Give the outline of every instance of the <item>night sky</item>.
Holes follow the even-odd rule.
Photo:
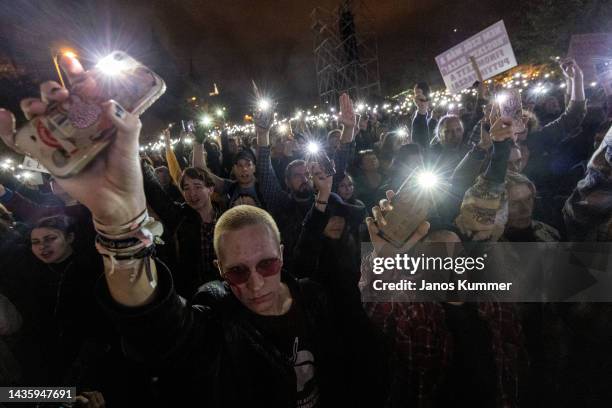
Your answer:
[[[219,85],[221,96],[214,101],[232,107],[234,117],[247,111],[250,92],[250,79],[254,79],[273,95],[289,110],[301,104],[317,103],[317,93],[310,14],[314,7],[334,8],[339,0],[317,0],[287,1],[280,0],[176,1],[46,1],[2,0],[0,12],[0,34],[10,53],[20,55],[39,71],[39,76],[53,75],[48,49],[54,44],[74,46],[82,56],[92,58],[114,48],[122,49],[144,62],[164,77],[168,84],[168,92],[155,108],[157,114],[164,116],[193,93],[199,96],[207,96],[214,82]],[[509,10],[511,2],[487,1],[444,2],[437,1],[364,0],[354,2],[358,15],[367,16],[377,36],[381,83],[384,96],[393,94],[413,85],[415,78],[424,78],[433,83],[442,82],[433,59],[437,54],[502,18],[510,29],[518,23]],[[357,18],[357,31],[362,22]]]

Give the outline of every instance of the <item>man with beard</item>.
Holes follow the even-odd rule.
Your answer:
[[[259,179],[261,195],[265,203],[267,211],[272,214],[278,225],[283,239],[284,247],[283,256],[287,265],[292,265],[294,246],[301,230],[303,220],[315,201],[313,185],[306,161],[302,160],[294,160],[288,164],[285,173],[285,180],[289,193],[282,189],[272,166],[269,135],[273,117],[270,111],[260,111],[255,113],[254,119],[258,144],[257,171]],[[342,94],[340,98],[340,109],[339,122],[343,124],[339,147],[335,155],[336,171],[339,175],[344,173],[350,153],[351,145],[353,141],[356,116],[353,109],[352,102],[347,94]]]

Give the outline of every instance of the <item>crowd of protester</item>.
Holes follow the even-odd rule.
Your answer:
[[[401,136],[382,115],[355,113],[349,95],[340,96],[338,119],[324,132],[296,121],[283,135],[272,128],[272,112],[255,112],[255,135],[223,132],[218,139],[197,128],[194,143],[171,146],[168,132],[163,153],[138,151],[139,121],[129,114],[109,114],[119,134],[105,155],[73,179],[49,179],[35,191],[7,172],[0,178],[0,385],[15,386],[77,386],[81,407],[161,406],[379,407],[480,406],[601,406],[612,397],[608,386],[612,376],[609,342],[612,335],[606,304],[522,304],[487,302],[362,302],[360,289],[371,273],[373,253],[362,253],[362,242],[372,242],[375,255],[381,255],[383,241],[378,232],[394,194],[413,169],[433,168],[449,187],[439,198],[410,241],[454,243],[476,241],[539,242],[612,240],[612,135],[609,110],[587,104],[581,70],[573,61],[563,65],[567,94],[563,101],[551,96],[540,106],[523,110],[524,132],[516,133],[495,107],[495,99],[482,91],[469,110],[433,117],[426,82],[415,85],[415,113],[403,124],[409,133]],[[147,243],[121,258],[115,244]],[[322,151],[334,162],[334,175],[323,166]],[[40,114],[32,104],[23,106],[27,118]],[[322,149],[314,158],[307,145],[315,140]],[[8,112],[0,112],[5,137]],[[58,93],[42,94],[43,101],[52,101]],[[72,68],[71,76],[85,75]]]

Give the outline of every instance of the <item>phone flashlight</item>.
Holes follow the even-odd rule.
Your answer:
[[[261,98],[263,99],[258,100],[257,105],[258,109],[262,111],[266,111],[270,108],[272,104],[270,100],[265,98]]]
[[[439,177],[434,173],[430,171],[421,171],[417,176],[417,182],[419,186],[424,189],[435,189],[439,182]]]
[[[314,142],[309,142],[307,146],[307,152],[310,154],[315,155],[320,151],[320,147],[318,143]]]
[[[122,58],[122,54],[118,53],[113,53],[103,58],[98,62],[96,66],[100,71],[106,75],[110,76],[114,76],[120,74],[128,68],[128,63]]]

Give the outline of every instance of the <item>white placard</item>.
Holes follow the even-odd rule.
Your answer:
[[[445,52],[435,58],[447,88],[452,93],[456,93],[471,86],[478,80],[478,76],[469,57],[474,57],[483,79],[485,80],[516,66],[517,63],[503,20],[496,23]]]

